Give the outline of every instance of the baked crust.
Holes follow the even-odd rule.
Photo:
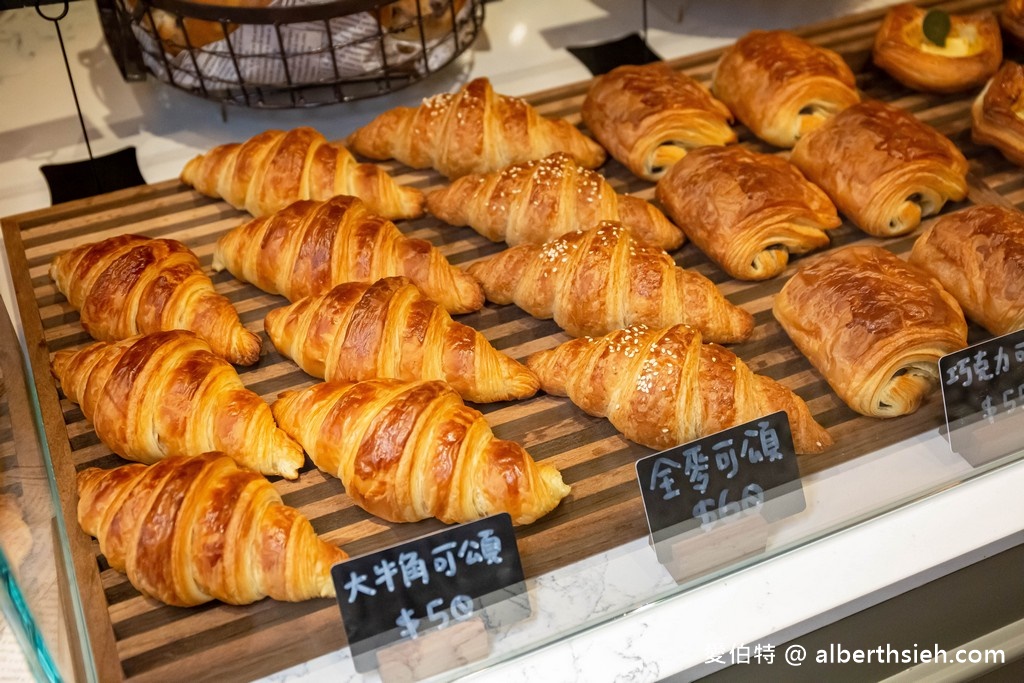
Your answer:
[[[941,93],[954,93],[981,85],[996,72],[1002,60],[1002,42],[998,19],[990,12],[949,15],[951,27],[944,48],[936,45],[926,38],[923,29],[923,21],[929,11],[910,4],[901,4],[890,9],[876,34],[873,50],[873,62],[902,84],[917,90]]]
[[[972,124],[972,139],[975,143],[993,146],[997,149],[1009,160],[1018,165],[1024,166],[1024,66],[1018,63],[1006,60],[972,104],[971,112]]]
[[[801,254],[829,245],[829,239],[825,231],[842,225],[836,209],[825,193],[805,178],[795,166],[778,156],[754,153],[736,145],[727,147],[705,147],[692,152],[672,167],[657,185],[656,197],[673,220],[701,250],[733,277],[742,280],[765,280],[785,271],[790,254]]]
[[[916,240],[909,261],[925,270],[956,298],[968,317],[998,336],[1024,328],[1024,215],[1016,209],[987,205],[974,206],[940,217]]]
[[[725,51],[717,64],[712,82],[712,92],[758,137],[776,146],[787,148],[833,115],[860,101],[853,73],[841,56],[830,50],[810,43],[789,32],[756,30],[748,33]]]
[[[880,237],[890,237],[909,233],[919,225],[922,217],[937,213],[947,200],[959,201],[966,196],[968,164],[963,155],[952,142],[905,110],[874,100],[869,100],[849,108],[831,119],[794,146],[790,160],[813,182],[822,187],[840,210],[865,232]]]
[[[595,79],[582,105],[582,118],[589,130],[608,151],[636,175],[647,180],[655,181],[662,177],[671,165],[685,156],[688,150],[707,145],[727,145],[738,140],[730,125],[734,117],[726,105],[714,98],[708,89],[694,79],[659,62],[640,66],[632,65],[621,66]]]
[[[915,412],[924,397],[938,385],[938,358],[967,345],[967,325],[957,301],[925,272],[878,246],[847,246],[824,255],[796,272],[774,299],[773,314],[794,343],[851,409],[866,416],[891,417]]]

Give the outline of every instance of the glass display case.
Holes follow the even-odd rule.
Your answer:
[[[599,676],[605,671],[630,671],[647,680],[689,668],[729,651],[1021,532],[1024,442],[982,462],[954,452],[945,438],[942,398],[936,390],[914,414],[885,421],[864,417],[847,408],[787,338],[771,315],[771,301],[798,261],[779,279],[755,283],[729,279],[691,244],[673,253],[676,262],[710,277],[729,299],[755,316],[751,340],[731,347],[752,369],[794,389],[836,441],[830,450],[798,458],[801,504],[773,514],[739,515],[674,538],[668,553],[659,554],[650,542],[635,462],[655,452],[627,440],[604,419],[587,415],[563,398],[542,394],[528,400],[479,406],[498,437],[522,443],[536,460],[555,464],[573,491],[551,515],[515,530],[531,614],[508,621],[491,607],[480,612],[482,629],[443,630],[383,657],[390,667],[376,675],[389,680],[500,676],[525,671]],[[327,598],[291,604],[267,599],[243,607],[213,602],[193,608],[170,607],[144,596],[107,563],[96,542],[81,531],[76,516],[75,475],[87,467],[109,468],[124,463],[99,440],[82,411],[59,390],[50,374],[50,354],[90,343],[76,313],[47,276],[52,257],[77,244],[128,232],[179,239],[190,247],[250,330],[262,333],[265,314],[285,301],[211,269],[216,239],[243,220],[243,213],[171,180],[4,218],[3,235],[28,352],[23,363],[13,331],[3,332],[4,424],[0,491],[15,523],[4,535],[5,620],[26,647],[27,669],[38,677],[95,680],[225,677],[233,679],[358,678],[336,602]],[[971,161],[969,202],[1018,206],[1023,200],[1020,168],[970,141],[970,95],[936,96],[910,92],[870,65],[870,43],[883,13],[874,11],[798,30],[807,40],[834,48],[852,66],[863,94],[903,106],[953,140]],[[445,528],[434,519],[405,525],[383,522],[355,506],[337,480],[306,464],[297,480],[272,479],[284,502],[304,513],[320,537],[356,557]],[[570,338],[551,321],[533,319],[514,306],[488,306],[459,320],[483,332],[495,347],[518,359]],[[451,228],[429,217],[401,223],[403,233],[431,241],[455,265],[464,265],[502,249],[467,228]],[[284,390],[305,388],[314,382],[265,339],[260,362],[238,371],[243,383],[270,403]],[[576,122],[589,84],[581,81],[527,97],[543,114]],[[847,222],[833,234],[833,245],[880,244],[901,256],[909,252],[915,235],[887,240],[869,237]],[[612,161],[602,170],[617,190],[651,200],[655,188]],[[673,67],[707,83],[721,50],[672,61]],[[386,163],[399,182],[430,190],[445,182],[440,176]],[[990,7],[992,2],[965,1],[942,4],[958,12]],[[741,129],[741,144],[763,152],[771,149]],[[972,324],[970,342],[989,336]]]

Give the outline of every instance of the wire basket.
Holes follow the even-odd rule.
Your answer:
[[[484,23],[483,0],[224,0],[100,0],[101,17],[107,4],[104,26],[112,50],[125,77],[131,79],[147,72],[163,82],[205,99],[254,108],[293,108],[317,106],[378,96],[406,87],[447,65],[471,45]],[[206,2],[233,3],[237,6],[202,4]]]

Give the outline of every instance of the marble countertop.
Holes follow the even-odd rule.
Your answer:
[[[1024,513],[1024,462],[939,493],[940,489],[971,471],[936,432],[806,478],[807,511],[771,532],[767,550],[776,557],[681,590],[643,540],[530,581],[536,605],[544,605],[535,618],[494,638],[492,663],[480,672],[472,666],[451,674],[479,680],[653,680],[698,666],[716,654],[746,643],[779,642],[908,582],[922,582],[950,563],[984,553],[987,546],[1020,532]],[[100,156],[133,145],[143,177],[150,183],[175,178],[187,159],[222,142],[244,139],[267,128],[311,124],[330,138],[340,138],[388,107],[410,103],[476,76],[487,75],[500,93],[525,94],[589,78],[589,72],[563,48],[613,39],[641,29],[639,4],[607,0],[506,0],[487,4],[486,33],[466,55],[427,82],[379,99],[306,110],[264,111],[230,108],[192,97],[152,80],[124,83],[104,41],[93,2],[72,2],[61,28],[93,153]],[[85,159],[87,154],[53,25],[28,8],[0,13],[0,217],[49,206],[49,194],[39,166]],[[792,0],[729,0],[711,3],[650,0],[648,43],[657,54],[670,59],[722,46],[754,28],[792,27],[889,3],[879,0],[809,3]],[[355,673],[346,650],[275,675],[270,680],[375,680]],[[12,308],[9,268],[4,254],[0,293]],[[898,509],[878,517],[873,513],[888,506]]]

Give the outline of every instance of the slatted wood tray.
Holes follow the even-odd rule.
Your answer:
[[[48,372],[48,354],[90,342],[73,311],[46,275],[51,258],[76,244],[126,232],[180,239],[190,246],[208,269],[217,237],[243,220],[243,214],[172,180],[16,216],[2,221],[46,430],[70,530],[78,584],[90,609],[90,638],[102,680],[136,677],[140,680],[251,677],[265,674],[344,646],[336,603],[326,599],[291,605],[268,600],[244,608],[215,604],[189,609],[168,607],[141,597],[122,575],[108,568],[95,543],[79,532],[74,516],[74,471],[90,466],[112,467],[122,463],[100,443],[78,408],[58,394]],[[564,399],[542,395],[522,402],[481,406],[499,437],[521,441],[536,459],[555,463],[573,492],[550,516],[517,533],[525,571],[533,577],[645,535],[646,525],[633,469],[636,459],[651,452],[624,439],[604,420],[587,416]],[[711,278],[732,301],[754,314],[757,326],[751,340],[733,348],[754,370],[782,381],[806,400],[817,419],[831,431],[836,443],[827,453],[800,459],[802,474],[819,471],[941,425],[941,400],[936,393],[915,414],[884,422],[858,416],[845,407],[789,341],[771,315],[771,302],[787,277],[752,284],[730,280],[690,244],[675,252],[676,261]],[[870,64],[870,45],[883,12],[877,11],[807,27],[799,33],[842,54],[858,74],[858,85],[866,97],[882,99],[908,109],[952,139],[970,159],[970,201],[1018,205],[1024,198],[1024,175],[995,152],[969,142],[969,107],[973,95],[937,96],[910,93]],[[381,522],[352,505],[338,481],[307,465],[297,482],[274,481],[286,503],[300,509],[324,538],[357,555],[439,528],[437,521],[397,526]],[[569,339],[552,322],[534,320],[514,306],[489,306],[460,320],[483,332],[498,347],[517,359]],[[434,242],[454,264],[462,265],[502,249],[466,228],[450,228],[429,217],[399,225],[405,233]],[[264,356],[255,367],[240,370],[245,384],[271,402],[282,389],[307,386],[315,382],[274,351],[265,337]],[[285,302],[221,273],[212,276],[217,290],[232,299],[247,327],[262,334],[264,314]],[[545,114],[579,122],[579,108],[588,85],[585,81],[528,97]],[[611,160],[603,171],[616,188],[651,200],[654,188]],[[674,62],[680,69],[707,83],[719,50]],[[385,164],[400,182],[427,189],[441,185],[440,175]],[[854,242],[880,243],[847,223],[832,234],[833,247]],[[991,1],[963,0],[944,4],[956,12],[994,6]],[[916,234],[883,243],[896,253],[907,253]],[[739,129],[742,144],[761,151],[775,151]],[[972,326],[972,341],[985,333]]]

